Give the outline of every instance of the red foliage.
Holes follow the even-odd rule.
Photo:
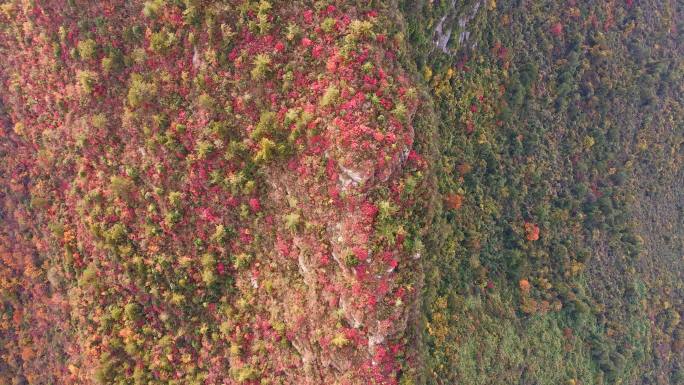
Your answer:
[[[550,29],[551,34],[552,34],[557,37],[561,36],[563,31],[563,25],[559,22],[557,22],[553,24]]]
[[[353,251],[354,251],[354,255],[356,256],[358,260],[362,262],[366,262],[368,258],[368,250],[365,249],[360,247],[356,247]]]
[[[313,10],[309,10],[311,9],[304,11],[303,15],[306,23],[312,23],[313,21]]]
[[[466,122],[466,133],[469,134],[473,133],[475,128],[474,124],[471,119]]]
[[[249,201],[249,205],[252,212],[258,212],[261,210],[261,206],[260,201],[258,198],[250,198]]]
[[[535,241],[539,239],[540,233],[540,229],[537,224],[526,222],[524,225],[525,230],[526,238],[529,241]]]
[[[348,377],[384,385],[395,384],[400,365],[396,355],[408,353],[400,320],[413,302],[394,268],[412,263],[402,246],[407,233],[397,231],[394,243],[375,234],[379,191],[386,191],[399,220],[413,203],[413,197],[405,198],[404,177],[427,163],[413,148],[412,116],[416,108],[410,81],[394,58],[395,43],[382,23],[374,25],[374,33],[359,37],[350,51],[345,46],[344,31],[354,19],[376,18],[386,11],[357,13],[346,2],[303,12],[290,2],[275,3],[266,17],[254,8],[242,14],[230,7],[211,9],[215,29],[191,24],[178,3],[166,2],[150,16],[141,2],[87,2],[77,9],[47,0],[15,9],[18,35],[0,30],[3,52],[0,80],[14,79],[1,96],[12,112],[12,123],[22,123],[25,133],[20,137],[1,127],[0,155],[0,178],[2,211],[12,213],[11,224],[0,226],[0,278],[11,277],[17,295],[31,290],[31,301],[18,295],[15,330],[32,346],[11,348],[26,369],[41,366],[52,349],[66,353],[63,360],[51,362],[57,373],[66,373],[64,366],[76,362],[84,379],[98,366],[101,358],[116,355],[109,339],[135,337],[154,362],[162,356],[159,345],[139,330],[144,327],[159,335],[168,335],[169,326],[201,330],[200,320],[215,330],[227,320],[223,306],[237,303],[241,290],[254,291],[236,319],[255,319],[254,327],[232,322],[226,338],[244,345],[239,358],[227,351],[231,344],[194,333],[165,357],[174,367],[173,375],[153,368],[147,357],[133,354],[124,366],[142,368],[161,382],[187,382],[190,375],[179,357],[206,362],[207,384],[219,383],[229,368],[253,364],[272,382],[311,384],[296,363],[298,356],[279,342],[283,335],[293,341],[309,340],[309,329],[332,335],[338,321],[335,311],[344,303],[370,326],[381,317],[392,332],[385,341],[369,349],[370,330],[350,328],[347,335],[355,346],[347,352],[358,365]],[[111,332],[68,328],[72,319],[99,319],[111,309],[139,302],[143,316],[124,330],[114,326]],[[73,299],[56,301],[66,293],[57,293],[47,302],[46,266],[54,266]],[[352,269],[341,269],[334,257],[341,250],[351,249],[360,263]],[[70,51],[91,37],[98,47],[94,56],[73,58]],[[272,126],[260,138],[252,137],[265,110],[276,112]],[[155,48],[154,32],[170,31],[174,38],[171,47]],[[86,69],[96,75],[93,87],[82,87],[73,75]],[[169,302],[168,280],[193,292]],[[42,326],[51,322],[65,329],[63,341],[47,335]],[[286,210],[303,216],[299,226],[285,228],[282,218]],[[274,314],[286,320],[287,330],[277,332],[265,321]],[[291,22],[300,27],[300,40],[287,41],[284,27]],[[384,307],[383,296],[391,292],[404,299],[404,305]],[[105,71],[113,46],[127,59]],[[332,104],[321,107],[320,98],[330,88],[339,92]],[[256,55],[270,61],[265,76],[254,70]],[[332,17],[335,28],[323,34],[318,17]],[[261,159],[262,137],[278,149]],[[142,27],[139,38],[126,37],[134,25]],[[401,119],[388,112],[400,105],[406,108]],[[132,275],[163,278],[140,284]],[[310,314],[309,297],[310,292],[320,293]],[[62,379],[40,378],[34,383],[63,383]],[[263,20],[271,22],[269,31],[255,31]],[[255,340],[263,341],[264,350],[250,347]],[[379,258],[373,257],[389,243],[393,245]],[[65,226],[62,238],[51,235],[60,231],[56,223]],[[332,370],[322,381],[336,382]],[[311,229],[334,229],[333,236]],[[284,127],[291,111],[297,117]],[[117,375],[132,377],[132,369]]]

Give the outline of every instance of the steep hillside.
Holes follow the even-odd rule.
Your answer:
[[[684,148],[683,6],[676,0],[641,1],[349,0],[138,0],[0,0],[0,384],[200,384],[297,385],[558,384],[684,384]]]
[[[442,212],[433,226],[426,280],[425,302],[428,384],[464,383],[473,384],[524,383],[548,384],[679,383],[682,378],[682,288],[681,209],[683,118],[682,84],[681,7],[675,2],[581,2],[407,1],[401,6],[409,22],[409,41],[417,64],[438,108],[440,160],[433,165],[443,199]]]
[[[156,1],[143,2],[5,2],[2,6],[2,98],[8,118],[2,135],[3,259],[3,383],[177,383],[396,384],[399,373],[415,371],[413,320],[422,280],[420,228],[414,220],[427,163],[413,149],[415,134],[411,123],[419,95],[394,54],[406,50],[398,32],[397,12],[383,5],[358,3],[238,1],[234,2]]]

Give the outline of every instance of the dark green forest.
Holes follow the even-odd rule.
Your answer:
[[[681,36],[681,5],[674,2],[491,1],[427,2],[405,1],[401,7],[408,24],[406,37],[413,51],[406,59],[414,62],[433,103],[422,122],[426,129],[437,121],[434,146],[435,183],[444,203],[431,222],[436,230],[427,242],[433,251],[424,300],[427,379],[429,383],[507,384],[676,384],[684,380],[682,306],[684,196],[681,191],[684,123]]]

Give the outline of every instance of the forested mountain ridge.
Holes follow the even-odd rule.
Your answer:
[[[434,166],[444,204],[431,245],[433,261],[426,270],[427,377],[429,383],[677,383],[682,381],[682,286],[684,249],[682,243],[682,142],[684,138],[682,92],[681,6],[673,2],[554,2],[522,1],[406,2],[401,6],[408,20],[409,40],[417,66],[437,105],[440,157]]]
[[[684,381],[684,237],[684,135],[682,5],[675,1],[532,1],[454,0],[370,1],[166,0],[95,2],[75,0],[3,0],[0,11],[0,384],[568,384],[678,384]]]

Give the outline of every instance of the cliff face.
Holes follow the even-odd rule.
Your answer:
[[[8,2],[2,5],[0,64],[7,118],[2,138],[3,268],[3,305],[12,319],[3,319],[3,382],[28,383],[393,384],[416,364],[406,331],[422,284],[420,231],[411,219],[418,206],[426,164],[414,148],[413,116],[418,104],[417,91],[396,57],[403,49],[402,30],[386,9],[354,3],[240,1],[220,2],[155,0],[142,3],[60,1]]]

